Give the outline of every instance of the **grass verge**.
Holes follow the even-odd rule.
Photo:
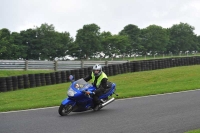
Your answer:
[[[138,72],[123,74],[118,75],[109,77],[109,81],[116,83],[117,87],[117,92],[120,96],[116,98],[123,98],[143,96],[150,95],[167,93],[174,92],[190,90],[199,89],[200,87],[199,81],[200,77],[200,65],[196,65],[192,66],[176,67],[172,68],[164,69],[149,71]],[[0,112],[27,109],[38,108],[43,107],[58,106],[65,97],[66,99],[66,93],[70,83],[59,84],[39,87],[27,89],[23,89],[15,91],[0,93]]]
[[[28,71],[24,70],[0,70],[0,77],[4,77],[15,76],[27,74],[31,74],[44,73],[54,72],[54,70],[26,70]]]
[[[198,130],[192,130],[184,133],[200,133],[200,129]]]

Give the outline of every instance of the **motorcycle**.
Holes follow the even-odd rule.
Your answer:
[[[65,116],[69,114],[71,112],[81,112],[89,110],[94,110],[94,105],[92,95],[93,93],[96,89],[93,85],[87,82],[82,78],[78,80],[74,81],[73,77],[71,74],[69,78],[71,82],[72,83],[68,89],[67,93],[68,97],[62,101],[61,105],[59,107],[58,112],[61,116]],[[117,96],[119,95],[115,93],[116,89],[116,84],[111,82],[107,82],[107,87],[103,95],[102,94],[99,98],[101,102],[99,109],[99,110],[109,104],[115,100],[115,98],[111,96],[114,94]]]

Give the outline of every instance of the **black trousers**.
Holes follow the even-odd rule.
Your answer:
[[[100,97],[103,93],[103,91],[99,89],[100,90],[96,90],[95,93],[95,95],[93,95],[93,99],[94,105],[95,106],[100,104],[99,95]]]

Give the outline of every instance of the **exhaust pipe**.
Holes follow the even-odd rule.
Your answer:
[[[103,107],[109,104],[115,100],[115,98],[112,98],[106,102],[102,104],[102,108]]]

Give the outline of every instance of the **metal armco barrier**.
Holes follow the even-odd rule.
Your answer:
[[[113,64],[119,64],[124,63],[129,61],[27,61],[9,60],[0,60],[0,70],[3,69],[21,70],[33,70],[37,69],[44,70],[53,70],[57,71],[64,70],[70,70],[82,68],[86,68],[94,65],[95,64],[99,64],[103,66],[105,66]]]
[[[88,67],[80,68],[76,68],[69,70],[65,70],[57,71],[49,73],[32,74],[16,76],[8,77],[0,77],[0,92],[13,91],[17,90],[22,89],[37,87],[41,86],[57,84],[62,83],[69,82],[69,78],[68,80],[69,75],[74,75],[75,79],[83,78],[84,77],[89,74],[92,70],[92,67],[96,62],[94,64],[90,64],[90,66]],[[115,63],[111,64],[103,65],[103,71],[109,76],[131,72],[135,72],[152,70],[168,68],[173,67],[183,66],[194,65],[200,65],[200,56],[196,56],[196,57],[173,58],[160,59],[152,60],[148,60],[134,61],[121,63],[117,64]]]

